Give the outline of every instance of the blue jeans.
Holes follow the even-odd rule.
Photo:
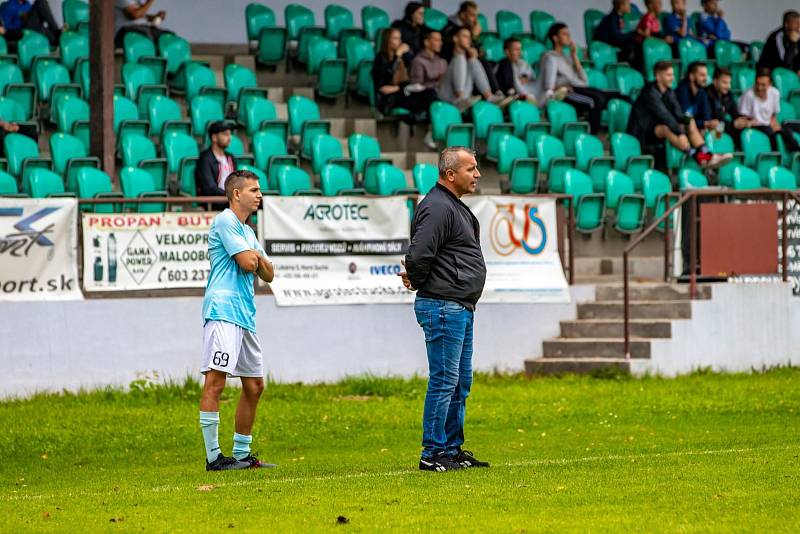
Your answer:
[[[418,297],[415,303],[416,320],[424,330],[429,366],[429,378],[423,414],[423,458],[429,458],[442,451],[454,456],[464,442],[465,401],[469,394],[472,382],[473,326],[474,313],[456,302]]]

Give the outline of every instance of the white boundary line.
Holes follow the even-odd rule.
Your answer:
[[[606,461],[627,461],[639,459],[671,458],[693,456],[706,456],[777,450],[788,450],[798,448],[800,444],[790,444],[792,445],[701,450],[697,451],[682,451],[647,453],[623,455],[590,456],[574,458],[550,459],[541,459],[495,464],[491,469],[526,467],[541,465],[565,465]],[[328,475],[304,477],[272,478],[226,482],[206,481],[215,489],[227,487],[241,487],[268,484],[287,484],[294,483],[359,479],[366,478],[407,476],[421,473],[417,468],[384,472],[370,472],[339,475]],[[67,492],[63,494],[37,495],[0,495],[0,502],[6,502],[69,497],[89,497],[108,496],[109,492]],[[197,486],[193,484],[189,486],[159,486],[148,488],[124,490],[125,492],[156,493],[165,493],[187,491],[197,491]],[[267,473],[275,471],[266,468]]]

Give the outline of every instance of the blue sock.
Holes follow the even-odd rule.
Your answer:
[[[252,441],[252,435],[242,435],[234,432],[233,443],[233,455],[236,459],[240,460],[250,455],[250,445]]]
[[[199,419],[205,446],[208,463],[215,461],[221,452],[218,439],[219,412],[206,412],[200,411],[200,415]]]

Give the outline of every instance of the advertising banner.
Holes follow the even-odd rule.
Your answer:
[[[313,197],[309,196],[287,197],[268,196],[263,199],[263,210],[259,215],[259,236],[267,253],[275,266],[275,279],[270,285],[279,306],[370,303],[401,303],[414,301],[414,294],[405,289],[398,274],[402,270],[401,261],[408,249],[410,228],[408,207],[405,198],[397,197],[378,198],[350,197]]]
[[[83,282],[85,291],[112,291],[181,288],[203,288],[206,284],[210,268],[208,256],[208,234],[216,212],[187,212],[183,213],[152,213],[84,214],[82,219],[83,233]]]
[[[0,300],[19,300],[80,299],[82,295],[79,287],[77,267],[77,200],[68,198],[40,199],[16,198],[0,198]]]
[[[479,220],[481,228],[481,246],[487,267],[487,278],[481,302],[524,302],[561,303],[571,301],[557,246],[556,204],[554,199],[504,195],[500,196],[466,196],[462,199]]]

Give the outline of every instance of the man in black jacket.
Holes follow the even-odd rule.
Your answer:
[[[448,147],[439,156],[439,181],[419,204],[412,222],[411,241],[404,263],[408,272],[399,273],[406,288],[418,291],[415,307],[416,317],[425,334],[429,368],[429,378],[423,417],[423,450],[418,469],[439,472],[469,467],[489,467],[488,463],[477,460],[470,451],[463,451],[465,404],[472,382],[472,353],[474,310],[483,290],[486,276],[486,268],[480,246],[480,230],[478,220],[460,199],[465,194],[475,192],[480,174],[474,152],[466,147]]]
[[[594,34],[594,39],[606,43],[619,49],[618,60],[625,62],[632,63],[635,57],[637,45],[635,39],[636,31],[626,31],[626,24],[624,16],[631,12],[631,4],[630,0],[613,0],[612,5],[612,10],[603,18],[595,29]]]
[[[714,168],[725,164],[732,158],[732,154],[711,154],[692,116],[684,114],[675,92],[671,89],[674,79],[674,71],[670,61],[658,61],[654,67],[655,81],[646,84],[632,107],[627,128],[628,133],[639,139],[641,146],[659,145],[665,140],[689,157],[693,157],[700,166]]]
[[[800,13],[791,9],[783,14],[783,26],[772,32],[768,37],[757,65],[759,69],[766,68],[771,70],[781,67],[789,69],[800,74]]]
[[[737,104],[731,92],[732,73],[728,68],[720,67],[715,70],[713,78],[713,82],[707,89],[712,111],[712,117],[721,123],[724,123],[724,130],[734,141],[738,147],[741,131],[747,126],[748,122],[747,118],[740,115]]]
[[[210,147],[204,150],[199,154],[195,172],[196,189],[198,196],[225,196],[224,183],[226,177],[236,169],[231,155],[225,151],[231,142],[231,125],[222,121],[215,121],[209,127],[208,132],[211,143]]]

